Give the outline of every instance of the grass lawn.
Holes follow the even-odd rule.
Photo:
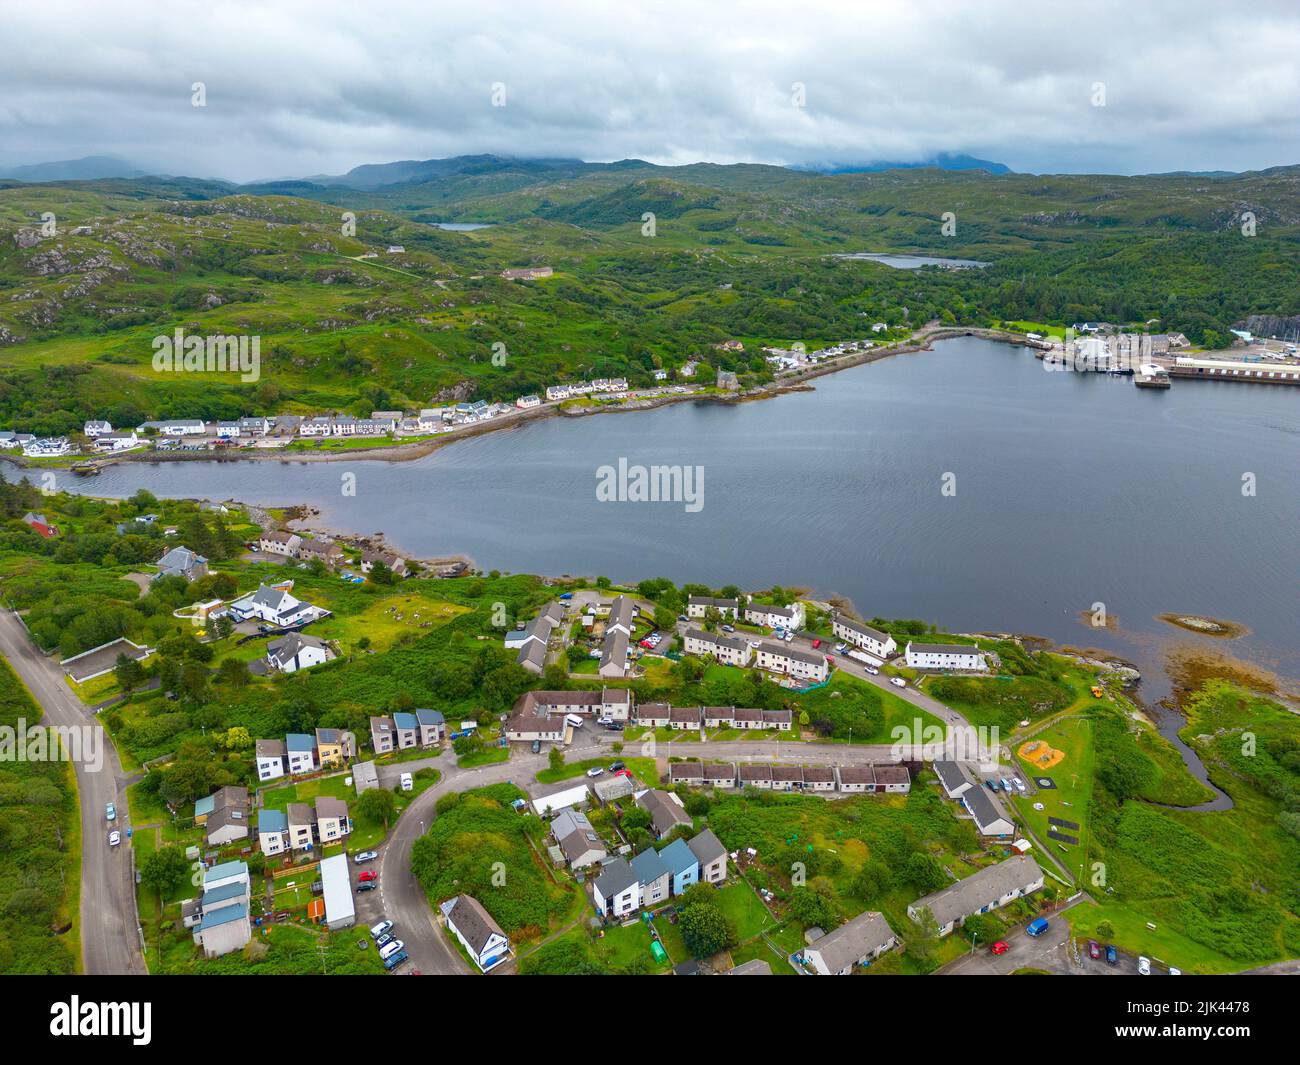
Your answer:
[[[354,788],[346,782],[350,774],[341,774],[333,776],[317,778],[271,789],[265,789],[262,793],[263,807],[284,810],[289,803],[296,802],[312,803],[319,795],[329,796],[348,801],[355,796]]]
[[[737,967],[751,960],[761,960],[767,962],[771,968],[773,975],[798,975],[788,962],[787,955],[775,951],[766,940],[760,937],[743,944],[730,951],[733,967]]]
[[[1065,758],[1050,769],[1036,769],[1032,759],[1019,756],[1020,742],[1011,745],[1020,765],[1020,777],[1027,780],[1040,774],[1050,776],[1056,784],[1056,789],[1043,789],[1032,795],[1016,796],[1012,801],[1040,846],[1051,850],[1076,880],[1082,878],[1086,869],[1089,841],[1088,815],[1093,783],[1094,750],[1092,740],[1093,722],[1082,716],[1073,716],[1034,736],[1029,742],[1038,742],[1065,753]],[[1080,830],[1061,829],[1064,834],[1076,836],[1081,842],[1076,846],[1048,838],[1049,816],[1080,824]],[[1035,802],[1045,807],[1041,811],[1034,809]]]
[[[614,925],[603,930],[603,935],[598,933],[592,940],[593,952],[602,963],[612,969],[621,969],[640,961],[649,964],[654,972],[667,971],[672,966],[669,962],[655,963],[651,955],[651,936],[648,926],[639,920],[627,926]],[[683,957],[677,960],[685,960],[686,955],[683,947]]]
[[[761,932],[774,926],[776,922],[748,883],[742,880],[728,884],[715,892],[715,903],[732,924],[739,942],[746,942]]]
[[[495,746],[477,751],[465,756],[457,756],[457,763],[459,767],[467,768],[505,762],[510,758],[510,748]]]

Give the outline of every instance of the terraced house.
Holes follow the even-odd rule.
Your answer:
[[[945,936],[964,923],[967,917],[1000,908],[1043,888],[1044,874],[1033,857],[1021,854],[985,868],[947,887],[918,899],[908,907],[908,917],[919,922],[922,910],[928,910],[935,919],[939,936]]]
[[[891,635],[875,629],[861,622],[841,614],[836,614],[833,619],[832,628],[835,636],[847,644],[854,646],[882,660],[897,652],[897,645]]]
[[[744,639],[721,634],[714,634],[698,629],[689,629],[684,636],[684,646],[686,653],[701,656],[712,656],[721,664],[744,667],[749,661],[754,651]]]
[[[825,656],[770,642],[762,642],[756,651],[756,665],[761,669],[820,684],[828,679],[829,669]]]

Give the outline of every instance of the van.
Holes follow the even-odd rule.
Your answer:
[[[411,773],[407,772],[400,775],[400,786],[403,791],[413,791],[413,778]]]
[[[575,728],[581,728],[584,723],[584,719],[576,714],[569,714],[565,716],[565,723]]]
[[[1040,917],[1031,922],[1026,929],[1027,934],[1035,938],[1048,930],[1050,926],[1048,920]]]
[[[1137,963],[1138,967],[1138,973],[1141,975],[1151,975],[1151,964],[1150,959],[1144,956],[1140,956]]]
[[[380,955],[381,959],[387,959],[403,950],[404,944],[402,940],[394,940],[380,949]]]
[[[373,939],[377,940],[393,927],[393,922],[388,920],[384,920],[369,929],[370,934]]]

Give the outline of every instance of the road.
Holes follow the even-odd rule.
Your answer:
[[[533,782],[538,771],[548,766],[546,755],[516,755],[508,762],[465,770],[449,763],[454,756],[449,753],[431,761],[444,774],[437,784],[420,794],[401,814],[384,844],[379,848],[380,856],[375,865],[379,872],[379,890],[357,894],[358,925],[372,926],[385,917],[393,922],[411,960],[409,966],[428,974],[453,975],[474,972],[443,934],[427,897],[411,869],[411,853],[414,842],[433,824],[437,800],[447,793],[511,781],[527,790],[524,781]],[[391,768],[408,772],[417,762]],[[409,971],[408,965],[398,971]]]
[[[140,946],[129,840],[124,832],[127,826],[126,778],[114,747],[106,732],[70,691],[56,662],[42,654],[31,642],[20,619],[9,610],[0,610],[0,650],[41,706],[47,724],[74,727],[90,725],[100,729],[104,763],[97,773],[81,762],[75,763],[81,815],[82,847],[80,906],[80,931],[83,971],[92,975],[145,975],[147,971]],[[123,843],[114,849],[107,845],[108,826],[103,815],[107,802],[116,804]]]

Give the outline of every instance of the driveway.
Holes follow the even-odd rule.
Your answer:
[[[130,823],[125,789],[126,778],[111,740],[93,716],[71,692],[56,661],[45,656],[32,644],[20,619],[8,610],[0,611],[0,650],[44,710],[46,723],[59,726],[100,728],[104,764],[97,773],[81,762],[74,763],[80,803],[82,838],[80,920],[83,971],[92,975],[144,975],[147,971],[141,952],[130,844],[125,832]],[[119,815],[114,827],[122,830],[122,844],[109,849],[104,811],[107,803],[114,802]]]

